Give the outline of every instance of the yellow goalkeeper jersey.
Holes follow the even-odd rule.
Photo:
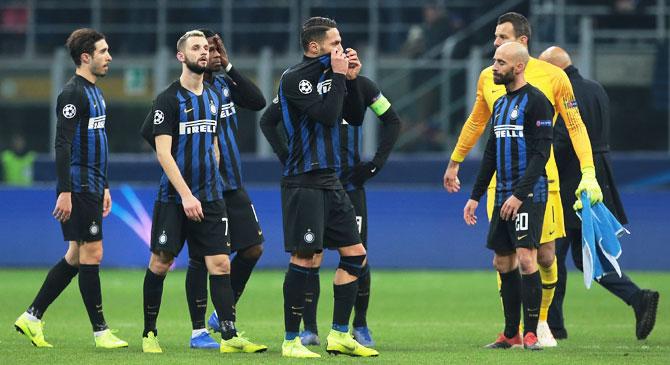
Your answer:
[[[563,70],[549,63],[531,57],[525,70],[525,78],[527,82],[539,89],[549,99],[555,110],[553,121],[555,122],[559,113],[565,122],[573,146],[582,168],[589,166],[594,166],[591,145],[586,128],[581,118],[571,84]],[[496,100],[506,93],[504,85],[496,85],[493,81],[492,65],[481,72],[478,81],[476,99],[471,113],[464,125],[459,136],[457,144],[450,158],[457,162],[462,162],[485,130],[491,115],[491,111]],[[549,182],[549,191],[559,191],[559,178],[552,147],[549,159],[546,166],[546,171]],[[495,175],[488,187],[495,187]]]

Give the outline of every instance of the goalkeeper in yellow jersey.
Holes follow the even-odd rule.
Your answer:
[[[539,89],[550,101],[556,112],[553,119],[554,124],[559,113],[565,121],[571,142],[579,160],[582,174],[582,178],[575,195],[585,191],[589,194],[592,204],[602,201],[602,193],[596,179],[591,146],[586,128],[580,116],[570,82],[566,74],[558,67],[531,57],[524,72],[527,82]],[[555,240],[565,236],[562,205],[559,190],[559,178],[552,150],[546,166],[549,193],[537,258],[542,282],[542,300],[537,331],[539,342],[542,347],[551,347],[557,344],[547,324],[547,313],[552,300],[557,280],[557,270],[555,254]],[[485,130],[495,101],[505,93],[505,86],[494,84],[490,66],[481,72],[478,82],[476,99],[471,113],[463,127],[445,173],[443,183],[448,192],[456,192],[460,190],[460,182],[458,178],[459,165],[474,146]],[[517,42],[527,47],[531,36],[531,29],[528,20],[521,14],[510,12],[500,16],[496,25],[494,47],[509,42]],[[487,197],[487,212],[490,219],[494,204],[495,176],[489,186]]]

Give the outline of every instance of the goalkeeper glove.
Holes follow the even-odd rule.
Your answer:
[[[577,200],[573,207],[576,210],[582,209],[583,207],[580,199],[579,198],[580,194],[585,191],[589,197],[591,205],[602,202],[603,198],[602,192],[596,178],[595,169],[593,166],[589,166],[582,169],[582,178],[575,193]]]

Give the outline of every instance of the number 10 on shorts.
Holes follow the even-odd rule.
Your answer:
[[[517,216],[515,226],[516,231],[524,231],[528,230],[528,214],[527,212],[525,213],[519,213]]]

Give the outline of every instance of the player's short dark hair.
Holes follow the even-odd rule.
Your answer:
[[[86,53],[93,55],[95,48],[95,43],[106,37],[101,33],[93,29],[87,28],[81,28],[72,32],[67,39],[66,44],[65,44],[76,66],[81,66],[81,55]]]
[[[337,27],[337,23],[332,19],[324,17],[312,17],[303,23],[302,29],[300,37],[302,46],[304,51],[308,50],[309,43],[314,41],[317,42],[321,42],[325,37],[326,32],[331,29]]]
[[[529,22],[527,18],[523,15],[519,13],[513,12],[509,12],[502,15],[498,18],[497,25],[503,24],[508,22],[511,23],[514,29],[515,37],[518,38],[522,36],[526,36],[530,42],[531,34],[531,27]]]
[[[200,28],[202,29],[197,29],[204,34],[206,38],[210,38],[215,36],[218,34],[207,28]]]

